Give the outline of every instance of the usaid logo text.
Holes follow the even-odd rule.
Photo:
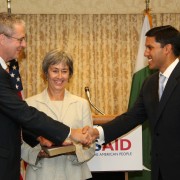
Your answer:
[[[131,141],[127,139],[116,139],[116,140],[108,144],[104,145],[100,145],[96,144],[96,151],[101,151],[99,150],[103,151],[107,150],[114,151],[119,151],[119,150],[123,151],[130,150],[131,146]]]

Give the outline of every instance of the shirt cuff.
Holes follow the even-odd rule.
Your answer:
[[[68,135],[67,138],[69,138],[71,134],[71,127]]]
[[[100,126],[96,126],[98,127],[94,127],[99,131],[99,137],[96,142],[97,144],[102,145],[104,143],[105,143],[104,135],[104,131],[102,127]]]

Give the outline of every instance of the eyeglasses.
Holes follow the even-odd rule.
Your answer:
[[[23,41],[26,41],[26,37],[18,38],[11,36],[10,36],[6,34],[4,34],[6,37],[16,39],[18,42],[19,40],[20,45]]]

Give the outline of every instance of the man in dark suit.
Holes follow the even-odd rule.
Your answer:
[[[146,49],[144,55],[154,64],[156,69],[159,69],[159,72],[155,73],[145,80],[138,98],[134,106],[127,112],[117,117],[110,122],[101,126],[96,129],[84,128],[84,133],[88,130],[94,139],[98,138],[106,143],[107,143],[117,138],[126,133],[138,125],[143,123],[147,119],[149,119],[152,136],[152,148],[151,152],[152,162],[152,180],[175,180],[180,179],[180,64],[178,58],[180,54],[180,32],[173,27],[168,25],[168,26],[155,27],[146,33],[147,38],[145,43]],[[164,77],[164,81],[162,85],[164,89],[162,96],[159,97],[160,93],[159,91],[161,86],[159,83],[160,76]]]
[[[25,36],[25,23],[19,17],[2,13],[0,16],[0,180],[19,180],[20,176],[20,157],[21,135],[21,128],[29,129],[38,136],[41,135],[57,144],[62,144],[68,136],[69,137],[74,140],[82,143],[87,144],[91,142],[91,138],[88,134],[83,135],[81,129],[71,129],[67,126],[52,119],[43,113],[38,111],[34,108],[28,106],[25,102],[20,99],[11,83],[10,76],[6,70],[7,68],[6,62],[17,58],[21,50],[26,47]]]

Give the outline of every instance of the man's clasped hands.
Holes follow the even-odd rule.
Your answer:
[[[83,127],[85,128],[81,128],[75,129],[71,128],[71,132],[70,133],[69,138],[66,139],[66,140],[61,144],[65,146],[67,145],[71,145],[73,141],[77,143],[81,143],[82,145],[87,146],[91,144],[99,137],[99,133],[97,129],[95,128],[94,128],[87,126]],[[44,146],[50,147],[54,145],[54,143],[47,139],[41,136],[40,135],[37,139],[43,147]]]

